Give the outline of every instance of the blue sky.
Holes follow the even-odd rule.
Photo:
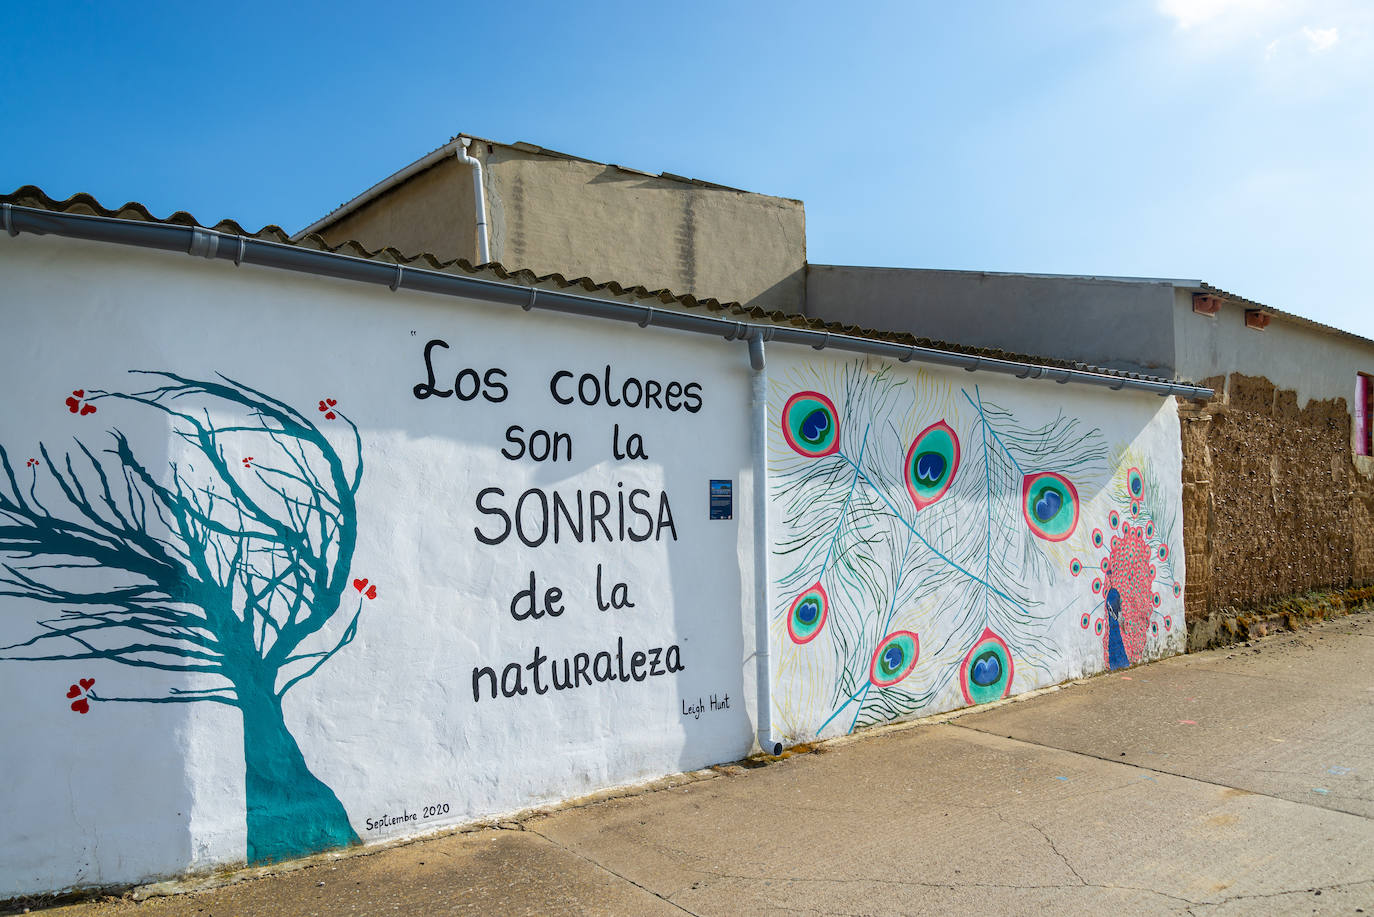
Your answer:
[[[56,198],[87,190],[108,206],[137,199],[159,215],[185,209],[206,223],[229,216],[252,228],[275,222],[293,231],[460,132],[508,142],[523,140],[586,157],[805,200],[811,262],[1202,279],[1257,300],[1374,338],[1374,297],[1367,278],[1374,238],[1374,6],[1362,0],[1132,0],[1128,2],[794,3],[547,3],[5,4],[0,13],[3,138],[0,148],[0,188],[36,183]]]

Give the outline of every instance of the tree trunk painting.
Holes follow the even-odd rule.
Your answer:
[[[169,373],[147,373],[158,381],[153,388],[133,393],[74,390],[64,403],[75,425],[119,402],[168,416],[173,444],[182,447],[165,469],[145,466],[124,434],[114,429],[112,447],[96,453],[78,438],[76,452],[54,457],[44,445],[20,467],[0,445],[0,593],[0,614],[49,604],[59,611],[37,622],[36,635],[0,649],[0,661],[100,661],[185,675],[184,685],[153,696],[119,695],[83,677],[67,691],[73,713],[84,716],[101,703],[214,703],[238,709],[243,725],[248,863],[270,862],[359,842],[337,795],[312,773],[283,716],[283,697],[353,640],[363,605],[377,597],[377,585],[349,576],[357,534],[356,497],[364,468],[358,431],[332,398],[322,399],[310,415],[233,380],[197,381]],[[346,460],[333,443],[346,443]]]
[[[280,699],[269,695],[241,699],[244,735],[248,862],[274,861],[360,842],[336,794],[310,771],[296,741],[287,728],[282,715]]]

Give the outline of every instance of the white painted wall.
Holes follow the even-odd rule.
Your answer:
[[[351,443],[341,418],[326,420],[316,403],[329,397],[359,428],[364,469],[357,497],[358,543],[348,576],[378,589],[375,600],[347,587],[340,612],[305,650],[327,651],[361,607],[355,639],[284,697],[284,716],[311,772],[337,795],[362,842],[414,833],[746,755],[754,739],[745,697],[752,697],[749,537],[748,360],[745,347],[704,337],[512,309],[93,243],[23,236],[0,245],[6,359],[0,362],[0,438],[27,493],[42,442],[55,459],[84,441],[94,450],[110,446],[116,428],[164,485],[176,460],[187,479],[216,484],[203,454],[172,435],[170,420],[145,405],[101,398],[94,414],[70,414],[64,400],[74,391],[133,391],[153,384],[127,370],[166,370],[204,381],[223,374],[300,409],[347,459]],[[168,697],[168,691],[224,686],[216,677],[137,668],[107,660],[0,661],[0,769],[8,830],[0,843],[0,897],[76,886],[132,882],[245,859],[245,753],[240,711],[217,703],[122,703],[96,699],[84,715],[69,709],[68,685],[93,677],[95,698]],[[660,491],[669,499],[675,533],[639,542],[620,538],[615,510],[608,519],[613,538],[527,547],[513,534],[498,545],[482,544],[473,532],[500,533],[500,516],[478,512],[477,495],[490,486],[506,491],[485,504],[512,512],[516,497],[534,487],[572,499],[576,491],[650,492],[640,503],[658,517]],[[623,638],[627,666],[636,651],[677,646],[681,672],[514,697],[473,696],[473,668],[530,664],[536,646],[555,659],[615,650]],[[555,373],[598,375],[699,385],[699,411],[558,404],[549,389]],[[462,367],[505,369],[506,401],[415,398],[412,388],[426,381],[423,348],[431,338],[449,343],[432,354],[438,387],[449,388]],[[569,434],[572,460],[538,462],[502,456],[511,424]],[[63,606],[0,596],[0,647],[27,640]],[[561,616],[515,621],[509,603],[534,571],[540,590],[561,587]],[[735,482],[735,519],[708,521],[708,481],[714,477]],[[237,474],[250,447],[260,467],[271,444],[261,435],[240,450],[226,437],[225,459]],[[55,513],[79,520],[39,465],[36,492]],[[598,564],[606,599],[619,581],[635,607],[600,611],[595,597]],[[46,571],[55,582],[128,582],[129,574]],[[612,439],[618,423],[622,450],[631,434],[641,437],[647,460],[614,459]],[[245,411],[212,406],[217,426],[252,423]],[[64,638],[37,654],[79,655],[82,646]],[[728,696],[730,706],[699,714],[683,711]]]
[[[775,724],[789,741],[844,734],[857,726],[965,706],[1184,650],[1180,424],[1171,399],[952,370],[917,368],[886,360],[817,355],[807,350],[777,347],[770,362],[772,437],[769,465]],[[904,469],[919,464],[922,448],[911,449],[923,430],[944,422],[960,441],[959,461],[945,493],[917,491],[922,507],[904,485]],[[1078,496],[1079,517],[1060,516],[1055,540],[1034,536],[1022,511],[1023,485],[1041,472],[1062,473]],[[787,441],[788,402],[823,395],[834,407],[839,440],[821,442],[813,458]],[[1111,619],[1103,597],[1116,587],[1125,644],[1115,659],[1110,651]],[[903,632],[911,642],[894,650],[895,669],[885,674],[874,665],[875,654],[891,634]],[[807,626],[818,614],[796,603],[818,582],[827,616],[814,632]],[[982,659],[987,686],[960,686],[989,649],[1000,653],[995,663]],[[1132,468],[1140,471],[1140,496],[1129,491]],[[1066,513],[1071,495],[1056,482]],[[994,669],[1011,677],[994,681]]]
[[[148,505],[149,481],[123,486],[111,431],[119,431],[156,485],[193,492],[219,526],[210,542],[246,523],[224,507],[266,497],[275,481],[310,522],[290,529],[291,545],[339,542],[309,500],[343,508],[354,467],[354,423],[363,466],[356,493],[356,548],[344,572],[336,548],[326,548],[342,599],[317,602],[329,619],[274,681],[275,689],[335,653],[282,699],[281,722],[301,757],[299,778],[282,786],[279,807],[253,805],[254,757],[239,708],[222,702],[247,696],[217,674],[138,667],[168,657],[130,647],[164,642],[168,631],[93,631],[82,638],[124,659],[96,658],[70,637],[22,645],[73,606],[109,618],[109,608],[38,599],[20,580],[0,590],[0,767],[9,831],[0,843],[0,896],[139,881],[239,862],[272,830],[299,846],[329,796],[342,814],[326,829],[372,843],[743,756],[755,746],[749,399],[751,378],[745,346],[705,337],[506,308],[99,244],[23,236],[0,243],[1,319],[10,351],[0,366],[0,433],[15,479],[0,478],[11,512],[0,515],[1,563],[24,564],[19,536],[49,521],[13,504],[36,498],[68,526],[93,530],[51,476],[81,483],[109,532],[95,469],[81,463],[78,439],[99,456],[125,518]],[[769,345],[773,720],[790,740],[845,732],[857,724],[963,705],[961,664],[986,626],[1006,642],[1014,677],[996,689],[1010,694],[1105,668],[1110,648],[1093,627],[1107,616],[1092,583],[1125,524],[1154,522],[1142,543],[1171,552],[1152,583],[1163,604],[1147,620],[1174,622],[1143,640],[1128,662],[1182,649],[1182,606],[1168,586],[1181,583],[1178,426],[1172,405],[1153,396],[914,367]],[[607,520],[613,537],[530,546],[503,532],[500,514],[530,489],[563,495],[645,491],[654,518],[666,493],[674,530],[641,542],[622,537],[614,510]],[[217,384],[217,372],[297,410],[306,439],[265,436],[245,406],[201,393],[170,402],[184,417],[100,392],[137,393],[167,380],[128,374],[139,368]],[[535,650],[558,661],[615,650],[622,639],[632,678],[492,699],[482,666],[529,689]],[[699,385],[700,411],[559,404],[586,374],[613,377]],[[947,494],[918,511],[900,477],[913,439],[940,420],[961,440],[961,465]],[[1062,471],[1080,496],[1080,519],[1063,542],[1029,536],[1019,511],[1023,472]],[[836,405],[837,452],[809,459],[790,447],[781,427],[784,404],[798,392],[822,392]],[[863,691],[878,639],[900,629],[919,638],[917,663],[894,684]],[[240,617],[259,578],[216,593],[182,586],[147,607],[209,616],[215,598]],[[93,570],[40,568],[29,575],[78,595],[133,585],[141,579],[104,563]],[[510,425],[567,433],[572,458],[555,462],[503,457]],[[803,645],[790,639],[785,621],[800,590],[817,581],[831,597],[828,623]],[[534,572],[540,593],[558,587],[563,614],[517,621],[510,602]],[[415,396],[419,383],[447,390],[464,367],[502,384],[470,399]],[[671,648],[683,670],[633,680],[634,652]],[[708,481],[734,482],[734,519],[708,520]],[[244,635],[222,619],[213,641],[191,628],[215,666]],[[329,454],[339,455],[340,487],[303,485]],[[210,452],[178,435],[195,422],[220,430]],[[235,568],[236,556],[203,552],[201,580]],[[1126,469],[1141,468],[1145,511],[1131,515]],[[598,607],[597,565],[605,600],[621,581],[634,608]],[[614,457],[617,424],[622,453],[637,434],[648,458]],[[199,557],[149,513],[147,530]],[[50,532],[36,539],[39,564],[58,560]],[[283,610],[267,629],[289,633],[292,618]],[[282,450],[306,441],[301,469]],[[269,647],[261,617],[248,645]]]

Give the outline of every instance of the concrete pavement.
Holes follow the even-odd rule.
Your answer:
[[[1106,675],[1023,700],[927,723],[880,729],[763,767],[726,767],[713,777],[530,818],[501,828],[451,835],[176,897],[94,902],[47,911],[63,917],[159,917],[163,915],[506,914],[959,914],[1249,915],[1374,913],[1374,614],[1360,613],[1303,631]]]

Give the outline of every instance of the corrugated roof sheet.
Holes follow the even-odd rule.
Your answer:
[[[729,314],[747,320],[865,338],[897,344],[919,346],[950,352],[1082,371],[1128,379],[1166,383],[1178,381],[1152,375],[1122,371],[1079,362],[940,341],[901,332],[865,328],[792,313],[745,306],[737,302],[722,302],[713,298],[703,299],[667,290],[584,277],[568,278],[558,272],[540,275],[527,269],[509,268],[495,262],[478,266],[465,259],[442,260],[429,253],[407,254],[391,247],[370,250],[353,240],[331,245],[316,233],[294,240],[280,227],[272,223],[252,233],[233,220],[225,219],[213,224],[203,224],[190,214],[180,210],[165,219],[154,216],[141,204],[132,201],[114,209],[104,207],[91,194],[79,193],[63,201],[54,200],[36,186],[26,185],[0,197],[0,202],[58,212],[201,227],[248,237],[322,251],[522,285],[553,289],[576,288],[605,297],[656,301],[672,308]]]

